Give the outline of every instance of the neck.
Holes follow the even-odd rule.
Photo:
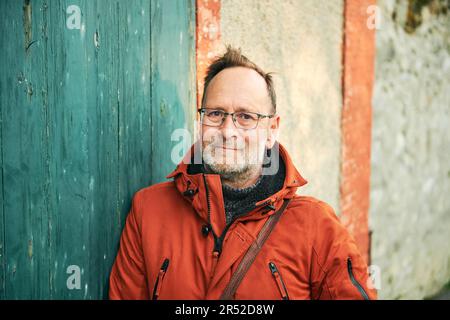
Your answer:
[[[222,177],[221,182],[225,185],[235,189],[242,189],[247,188],[253,185],[257,182],[261,175],[261,169],[257,169],[259,170],[253,170],[250,172],[244,172],[232,178],[228,178]]]
[[[262,171],[262,165],[257,167],[250,167],[246,170],[240,173],[231,175],[221,175],[221,180],[222,184],[235,189],[242,189],[247,188],[253,185],[257,182],[261,175]],[[206,172],[212,172],[212,170],[205,164]]]

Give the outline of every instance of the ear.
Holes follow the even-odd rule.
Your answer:
[[[266,145],[267,149],[271,149],[275,143],[277,141],[279,132],[280,117],[281,116],[277,115],[270,119],[270,124],[268,128],[268,137],[266,143]]]

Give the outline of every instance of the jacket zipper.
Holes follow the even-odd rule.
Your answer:
[[[204,181],[207,200],[207,217],[209,226],[214,238],[214,245],[213,254],[216,262],[221,253],[222,249],[223,242],[225,235],[232,223],[228,224],[225,228],[221,236],[217,236],[217,235],[212,227],[211,223],[210,214],[210,207],[211,209],[210,201],[208,185],[206,179],[205,174],[203,174],[203,179]]]
[[[217,237],[217,235],[212,227],[210,218],[211,212],[210,213],[211,208],[209,192],[208,186],[205,174],[203,174],[203,178],[204,182],[207,201],[207,218],[209,226],[214,238],[213,261],[210,276],[212,278],[214,274],[216,266],[217,266],[219,257],[220,257],[222,251],[223,243],[226,234],[231,226],[240,216],[235,216],[230,223],[226,225],[221,235]],[[272,201],[267,201],[259,206],[270,204]]]
[[[222,239],[216,235],[216,234],[213,228],[212,228],[210,216],[210,208],[211,208],[209,195],[209,191],[206,179],[205,174],[203,174],[203,178],[205,186],[206,195],[207,201],[207,218],[210,229],[212,234],[214,238],[214,243],[213,256],[212,267],[210,275],[210,278],[212,278],[215,272],[215,271],[222,248]]]
[[[286,286],[278,269],[274,263],[273,262],[269,262],[269,268],[277,284],[278,288],[279,289],[283,300],[289,300],[289,297],[288,292]]]
[[[153,295],[153,300],[157,300],[159,296],[163,280],[169,265],[169,259],[166,258],[161,266],[159,273],[154,286]]]
[[[347,268],[349,275],[350,279],[352,283],[358,290],[364,299],[365,300],[370,300],[368,295],[364,289],[361,285],[355,278],[353,273],[353,269],[352,264],[350,256],[347,260]]]
[[[216,258],[217,260],[221,253],[222,249],[223,241],[225,237],[227,232],[231,226],[241,215],[233,217],[233,218],[228,225],[226,225],[221,235],[219,236],[215,233],[213,228],[212,227],[210,217],[210,206],[211,208],[210,202],[208,185],[206,179],[205,174],[203,174],[203,178],[205,186],[206,195],[207,201],[207,217],[209,226],[214,238],[214,246],[213,253],[215,260]],[[272,202],[269,200],[256,207],[267,206]],[[275,209],[271,204],[271,210]]]
[[[210,213],[211,208],[210,201],[208,185],[206,179],[205,174],[203,174],[203,179],[204,181],[207,200],[207,217],[211,232],[213,234],[214,240],[213,258],[211,271],[210,276],[211,280],[214,275],[217,264],[222,251],[223,243],[225,237],[228,230],[233,223],[237,217],[234,217],[232,221],[227,225],[220,236],[217,235],[212,227],[211,222],[211,217],[210,219],[211,211]]]

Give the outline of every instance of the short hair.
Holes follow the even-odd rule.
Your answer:
[[[225,69],[235,67],[243,67],[255,70],[258,74],[262,76],[266,83],[269,97],[270,98],[274,114],[276,111],[276,95],[273,83],[272,76],[272,72],[267,73],[265,72],[253,62],[241,53],[241,49],[236,49],[227,44],[226,51],[223,55],[218,57],[209,65],[204,81],[203,97],[202,98],[201,106],[204,107],[206,92],[209,85],[213,78],[220,72]]]

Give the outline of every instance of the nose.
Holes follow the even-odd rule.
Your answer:
[[[231,138],[232,137],[237,137],[237,131],[232,119],[232,115],[228,115],[224,120],[220,129],[223,137],[227,139]]]

